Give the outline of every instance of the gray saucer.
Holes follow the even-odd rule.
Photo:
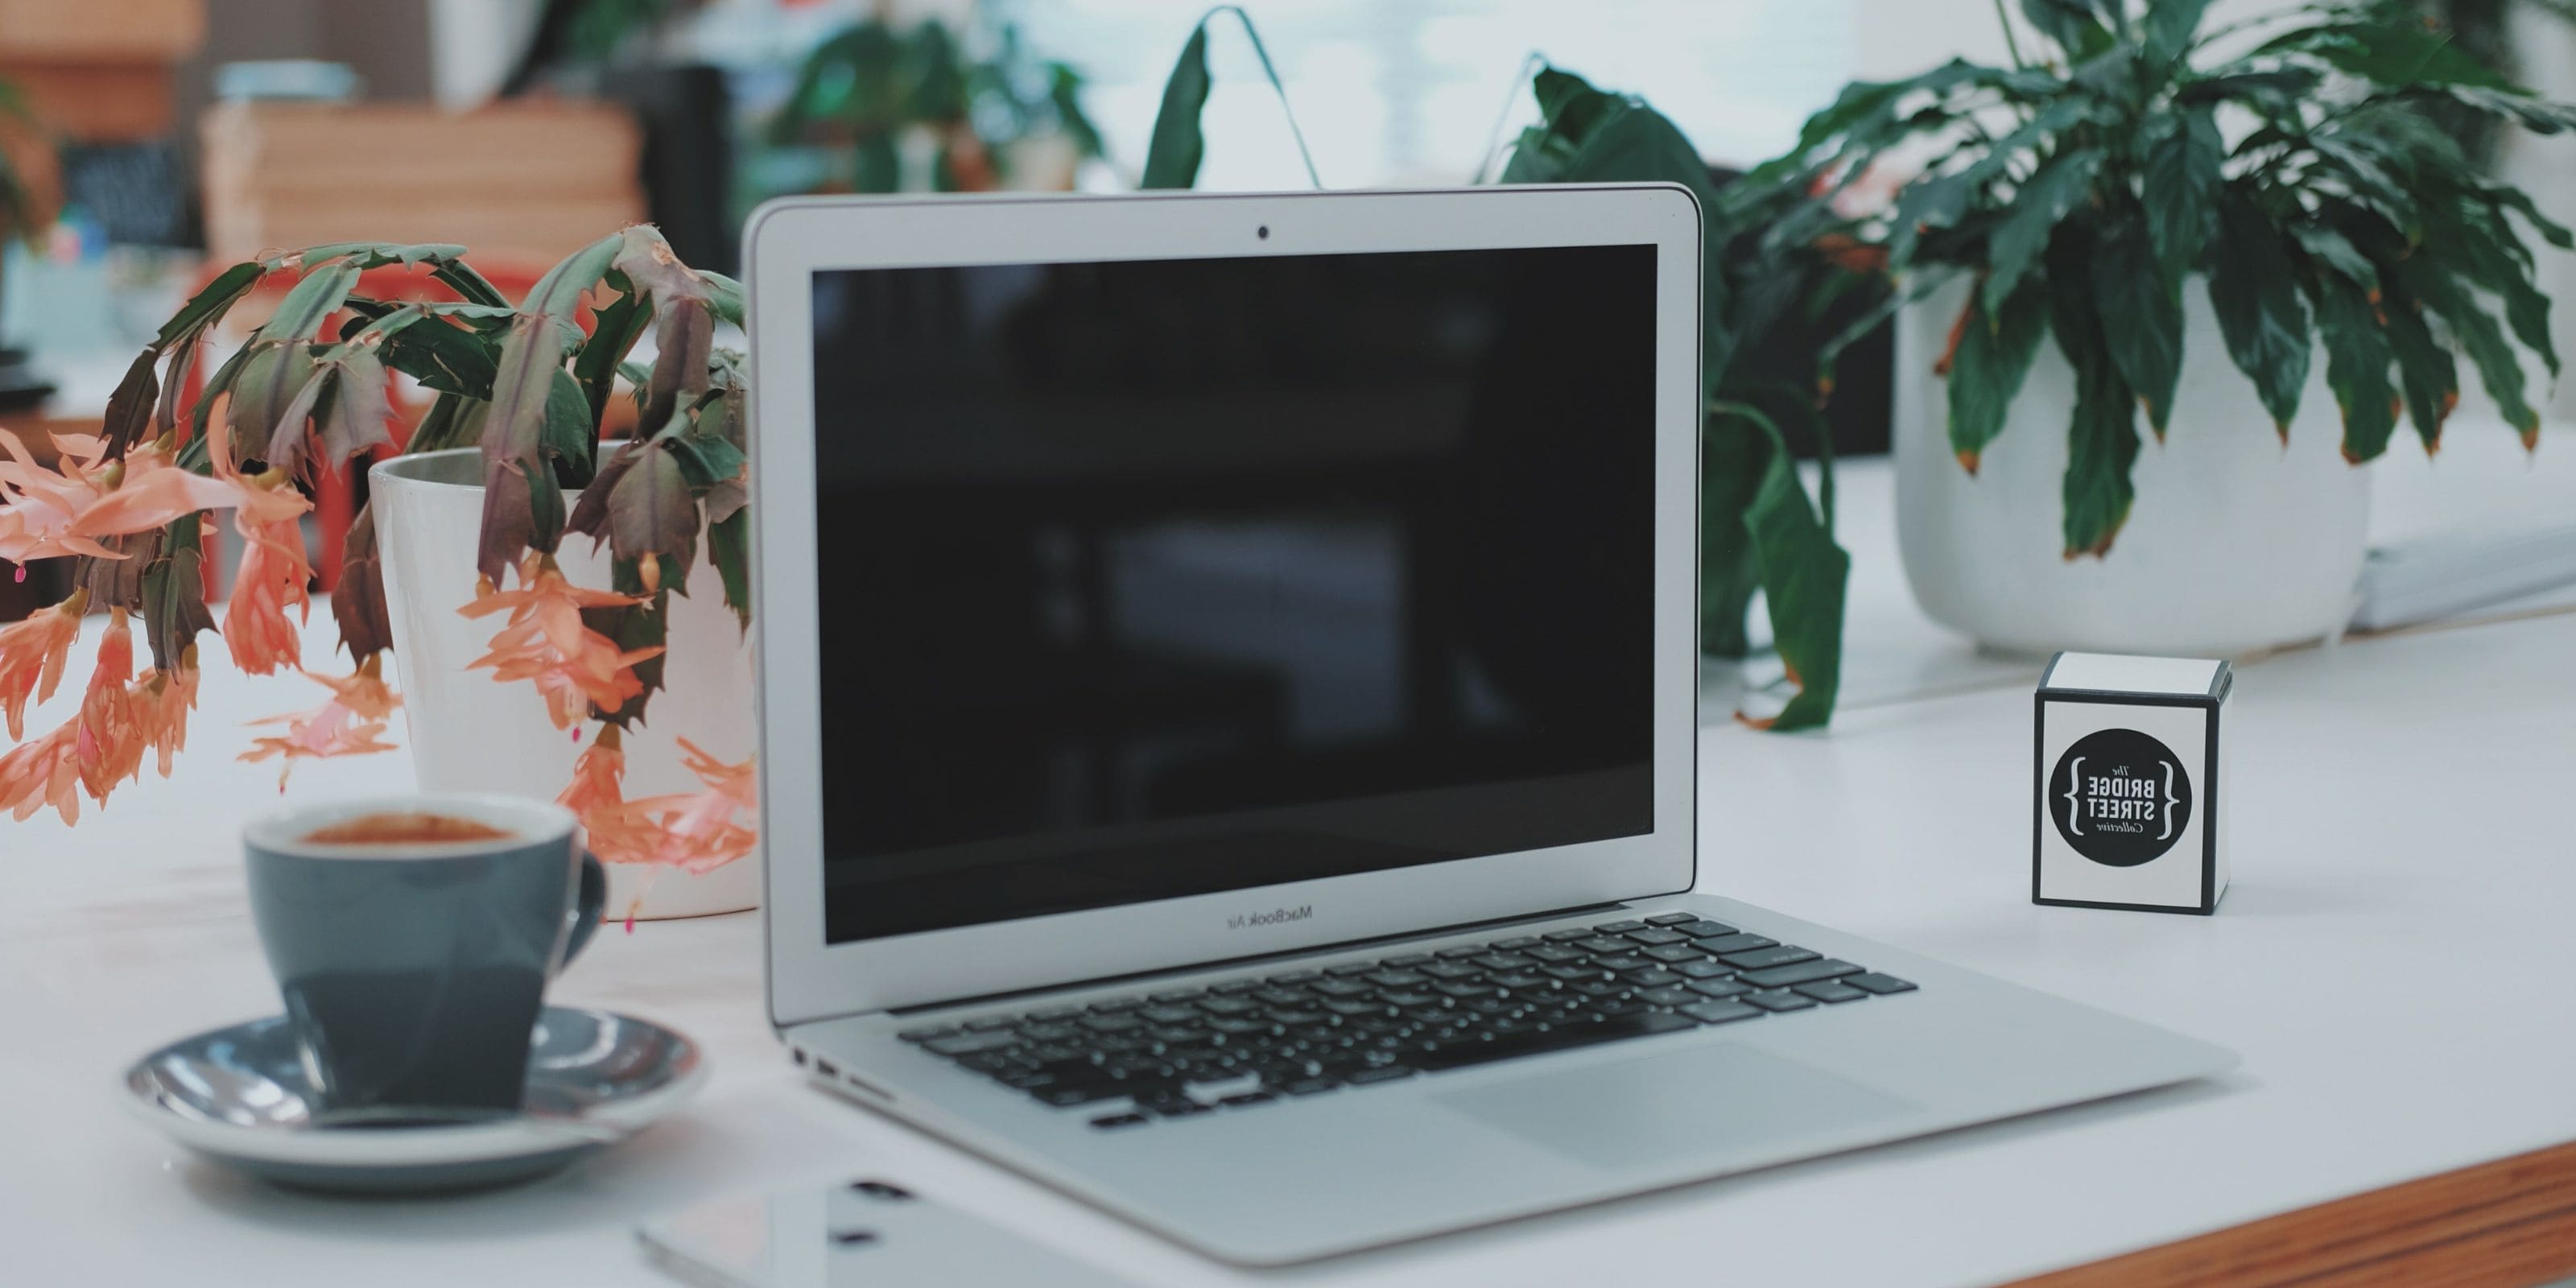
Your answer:
[[[685,1101],[705,1078],[708,1063],[691,1040],[651,1023],[600,1011],[548,1006],[534,1031],[524,1113],[499,1117],[384,1115],[321,1118],[309,1101],[311,1087],[286,1018],[272,1017],[202,1033],[145,1056],[126,1072],[124,1104],[158,1131],[207,1157],[284,1186],[337,1193],[396,1194],[486,1188],[544,1176],[643,1129]]]

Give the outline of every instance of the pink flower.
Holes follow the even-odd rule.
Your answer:
[[[73,753],[79,723],[73,720],[34,741],[21,744],[0,758],[0,809],[7,809],[15,820],[23,821],[50,804],[66,824],[78,822],[78,768]]]
[[[96,538],[148,531],[194,511],[241,505],[249,494],[269,491],[245,480],[204,476],[180,467],[150,445],[137,446],[120,461],[105,462],[106,441],[91,435],[56,435],[53,440],[62,453],[57,470],[41,467],[14,433],[0,429],[0,516],[0,558],[22,563],[34,559],[79,554],[115,559],[128,557],[101,544]]]
[[[24,737],[24,712],[31,696],[40,703],[55,693],[65,668],[69,648],[76,638],[87,599],[86,591],[76,591],[72,597],[61,603],[35,612],[20,622],[0,628],[0,714],[5,714],[6,727],[13,743]]]
[[[394,745],[380,740],[391,714],[402,701],[379,676],[379,657],[371,657],[348,677],[331,677],[304,670],[306,677],[333,690],[334,699],[308,712],[282,714],[251,722],[258,725],[286,724],[287,733],[254,739],[252,749],[237,758],[248,763],[282,756],[279,789],[282,794],[295,761],[394,750]]]
[[[158,774],[166,779],[172,772],[175,753],[184,749],[188,715],[195,705],[200,672],[184,662],[178,670],[165,674],[156,670],[147,670],[137,677],[129,695],[147,747],[156,753]]]
[[[221,630],[234,662],[247,674],[268,675],[282,666],[300,666],[300,627],[286,615],[290,604],[299,610],[298,621],[309,620],[310,604],[307,584],[313,573],[304,551],[300,522],[294,514],[269,522],[256,522],[247,507],[236,516],[236,525],[246,541]]]
[[[582,817],[590,850],[604,862],[672,865],[700,874],[745,856],[756,843],[757,833],[735,817],[756,807],[754,763],[723,764],[683,738],[680,742],[686,765],[706,786],[701,792],[659,795],[626,802],[619,797],[625,763],[616,730],[611,727],[576,761],[574,781],[557,799]]]
[[[644,690],[631,667],[664,651],[660,646],[622,652],[610,638],[588,628],[580,618],[583,607],[625,607],[645,602],[642,598],[586,589],[570,584],[547,556],[532,552],[519,570],[520,588],[509,592],[486,587],[459,614],[475,619],[508,608],[509,622],[492,640],[490,650],[469,668],[490,668],[500,682],[533,681],[544,697],[553,723],[560,729],[572,729],[593,708],[611,714]]]
[[[147,741],[127,690],[134,677],[132,639],[124,609],[113,609],[76,722],[78,727],[74,748],[80,782],[92,799],[103,804],[116,783],[138,776]]]

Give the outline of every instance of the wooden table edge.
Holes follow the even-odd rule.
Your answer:
[[[2528,1288],[2576,1275],[2576,1141],[2399,1183],[2150,1248],[2017,1281],[2008,1288],[2095,1288],[2180,1285],[2196,1288],[2272,1288],[2292,1284],[2321,1288]]]

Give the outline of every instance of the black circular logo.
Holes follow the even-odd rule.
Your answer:
[[[2047,803],[2056,828],[2067,844],[2092,861],[2113,867],[2131,867],[2154,860],[2171,848],[2189,822],[2194,794],[2182,761],[2157,739],[2129,728],[2105,728],[2077,740],[2060,758],[2050,778]]]

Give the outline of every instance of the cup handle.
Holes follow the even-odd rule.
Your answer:
[[[576,906],[569,914],[570,922],[569,933],[559,970],[577,957],[594,935],[602,919],[607,892],[606,874],[600,860],[585,850],[582,857]]]

